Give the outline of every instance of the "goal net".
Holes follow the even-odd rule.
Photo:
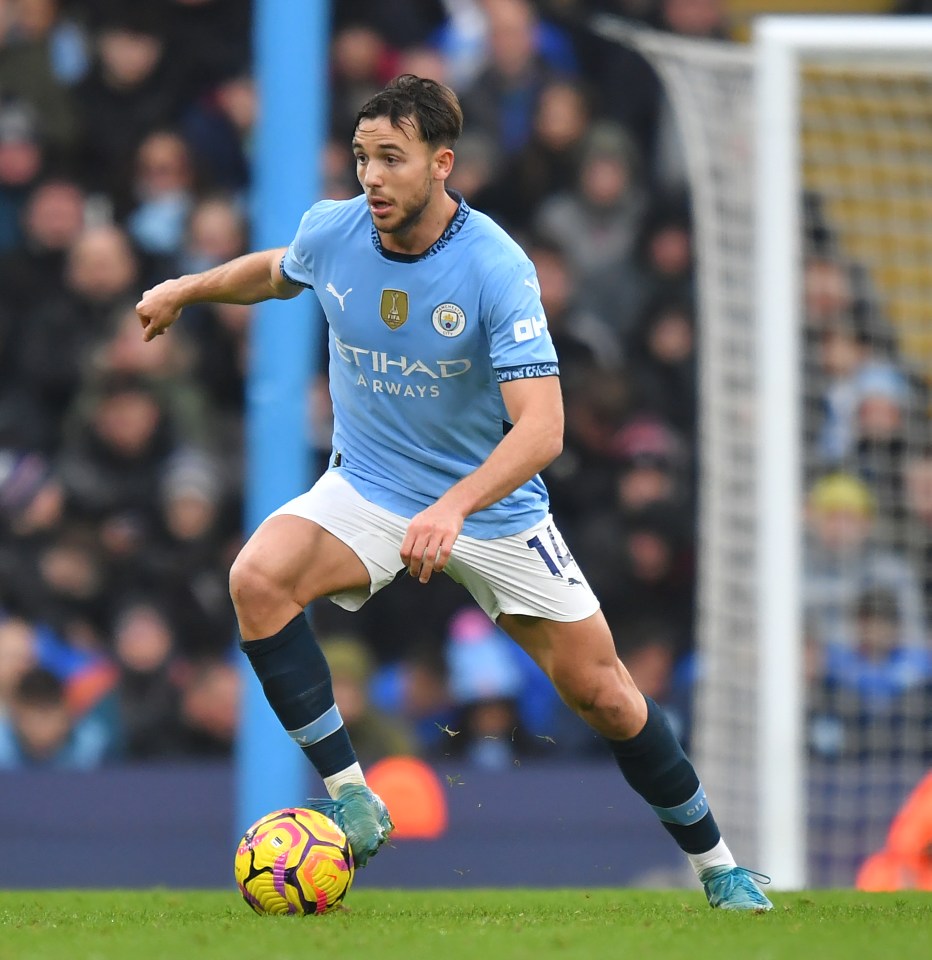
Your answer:
[[[927,18],[768,18],[758,21],[750,45],[689,40],[631,28],[607,17],[595,21],[596,30],[642,51],[663,80],[680,129],[692,191],[699,267],[701,546],[694,758],[728,842],[740,862],[772,873],[779,887],[851,885],[864,858],[882,846],[891,818],[932,758],[932,680],[926,587],[932,583],[932,453],[927,426],[927,383],[932,364],[932,28]]]

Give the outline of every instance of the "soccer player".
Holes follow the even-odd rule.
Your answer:
[[[334,413],[333,451],[329,468],[311,489],[278,509],[258,527],[231,567],[230,587],[245,651],[275,713],[321,775],[331,799],[311,802],[343,827],[361,866],[379,849],[392,828],[388,810],[367,785],[333,697],[329,669],[303,611],[322,595],[347,609],[356,610],[403,569],[424,584],[441,570],[466,587],[484,611],[535,659],[567,703],[606,739],[627,782],[648,802],[691,862],[713,908],[760,911],[772,908],[748,870],[737,866],[717,827],[699,780],[659,707],[640,693],[620,660],[600,606],[549,515],[547,490],[538,475],[562,450],[563,416],[558,363],[541,306],[535,269],[518,245],[492,221],[446,188],[463,116],[454,92],[435,81],[404,74],[359,109],[352,143],[362,195],[350,200],[318,202],[306,212],[289,247],[249,254],[205,272],[166,281],[145,292],[137,308],[147,342],[166,331],[188,304],[292,298],[311,287],[323,305],[329,327],[329,371]]]

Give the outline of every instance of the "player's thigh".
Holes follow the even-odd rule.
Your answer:
[[[601,610],[584,619],[571,622],[561,622],[520,615],[502,614],[497,623],[534,659],[551,680],[562,698],[605,736],[621,739],[634,735],[646,721],[646,703],[616,652],[612,635]]]
[[[358,555],[345,543],[316,522],[296,515],[280,514],[271,517],[261,524],[244,546],[234,566],[230,581],[255,582],[285,593],[302,606],[321,596],[353,589],[369,588],[370,580],[369,571]]]
[[[559,687],[570,686],[575,688],[592,685],[598,676],[607,673],[621,678],[627,672],[618,659],[612,636],[600,609],[585,619],[569,622],[562,622],[524,615],[502,614],[498,619],[498,625],[529,654],[540,667]]]
[[[365,499],[339,471],[330,470],[324,473],[310,490],[285,504],[273,513],[259,529],[270,528],[283,519],[310,524],[311,539],[296,558],[289,552],[288,572],[298,571],[296,600],[305,604],[324,594],[347,610],[357,610],[376,592],[391,582],[402,567],[400,548],[408,522],[406,518],[394,514]]]

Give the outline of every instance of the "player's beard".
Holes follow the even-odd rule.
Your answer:
[[[407,201],[401,207],[399,221],[394,224],[382,225],[376,224],[378,231],[384,234],[404,234],[416,225],[428,207],[432,199],[433,181],[427,177],[423,190],[418,196]]]

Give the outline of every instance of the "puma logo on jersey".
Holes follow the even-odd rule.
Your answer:
[[[524,284],[535,292],[539,296],[541,292],[539,282],[535,279],[524,279]]]
[[[341,307],[341,311],[345,311],[344,303],[344,299],[354,288],[349,288],[342,294],[338,293],[331,281],[326,286],[325,290],[333,295],[338,301]]]

